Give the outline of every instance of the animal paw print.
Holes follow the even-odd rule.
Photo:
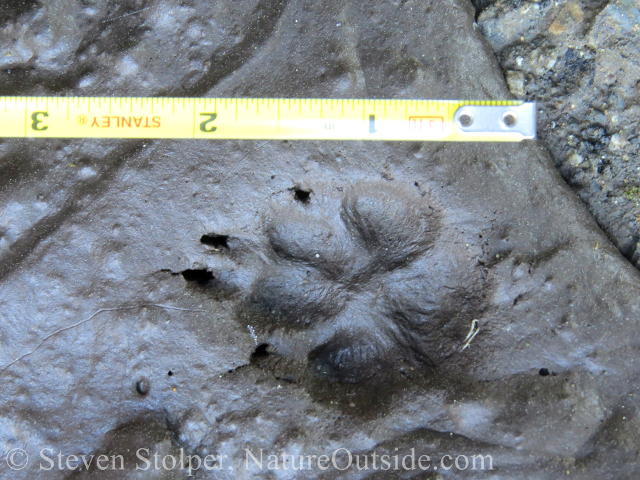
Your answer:
[[[430,200],[416,191],[369,183],[356,186],[342,198],[323,198],[274,215],[266,221],[269,262],[252,286],[239,311],[241,320],[259,331],[278,354],[306,362],[315,374],[335,381],[356,383],[395,372],[408,363],[434,365],[453,353],[482,306],[484,281],[474,265],[464,265],[468,258],[453,249],[443,225],[443,216],[429,204]]]

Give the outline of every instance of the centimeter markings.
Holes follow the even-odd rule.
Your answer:
[[[454,118],[461,108],[472,108],[471,112],[482,112],[476,107],[492,107],[493,117],[497,114],[504,115],[505,109],[528,105],[518,101],[406,100],[338,99],[213,98],[68,97],[0,97],[0,137],[107,138],[289,139],[363,140],[518,141],[533,136],[503,124],[479,130],[481,123],[476,123],[476,129],[466,130]]]

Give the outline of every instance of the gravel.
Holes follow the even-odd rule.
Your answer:
[[[477,21],[486,39],[490,43],[503,70],[511,92],[517,98],[538,103],[538,134],[550,152],[555,164],[563,178],[588,206],[598,223],[627,259],[640,268],[640,197],[637,193],[640,176],[640,7],[635,0],[529,1],[509,0],[477,5],[480,10]]]

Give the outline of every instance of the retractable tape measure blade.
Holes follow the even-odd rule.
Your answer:
[[[411,100],[230,98],[148,98],[126,97],[0,97],[0,137],[86,138],[247,139],[435,141],[515,141],[536,138],[536,104],[514,101]]]

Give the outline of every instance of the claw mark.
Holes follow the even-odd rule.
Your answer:
[[[146,307],[155,307],[170,310],[193,312],[204,312],[204,310],[189,309],[158,304],[140,304],[140,305],[106,308],[99,309],[87,318],[76,323],[62,328],[48,335],[32,350],[22,355],[11,362],[1,369],[0,372],[4,372],[10,367],[28,356],[32,355],[36,351],[49,339],[65,331],[69,330],[86,323],[93,319],[97,315],[104,312],[124,310]]]
[[[479,332],[480,330],[478,324],[479,323],[477,319],[473,319],[470,330],[467,336],[464,340],[466,342],[461,350],[462,351],[464,351]]]

